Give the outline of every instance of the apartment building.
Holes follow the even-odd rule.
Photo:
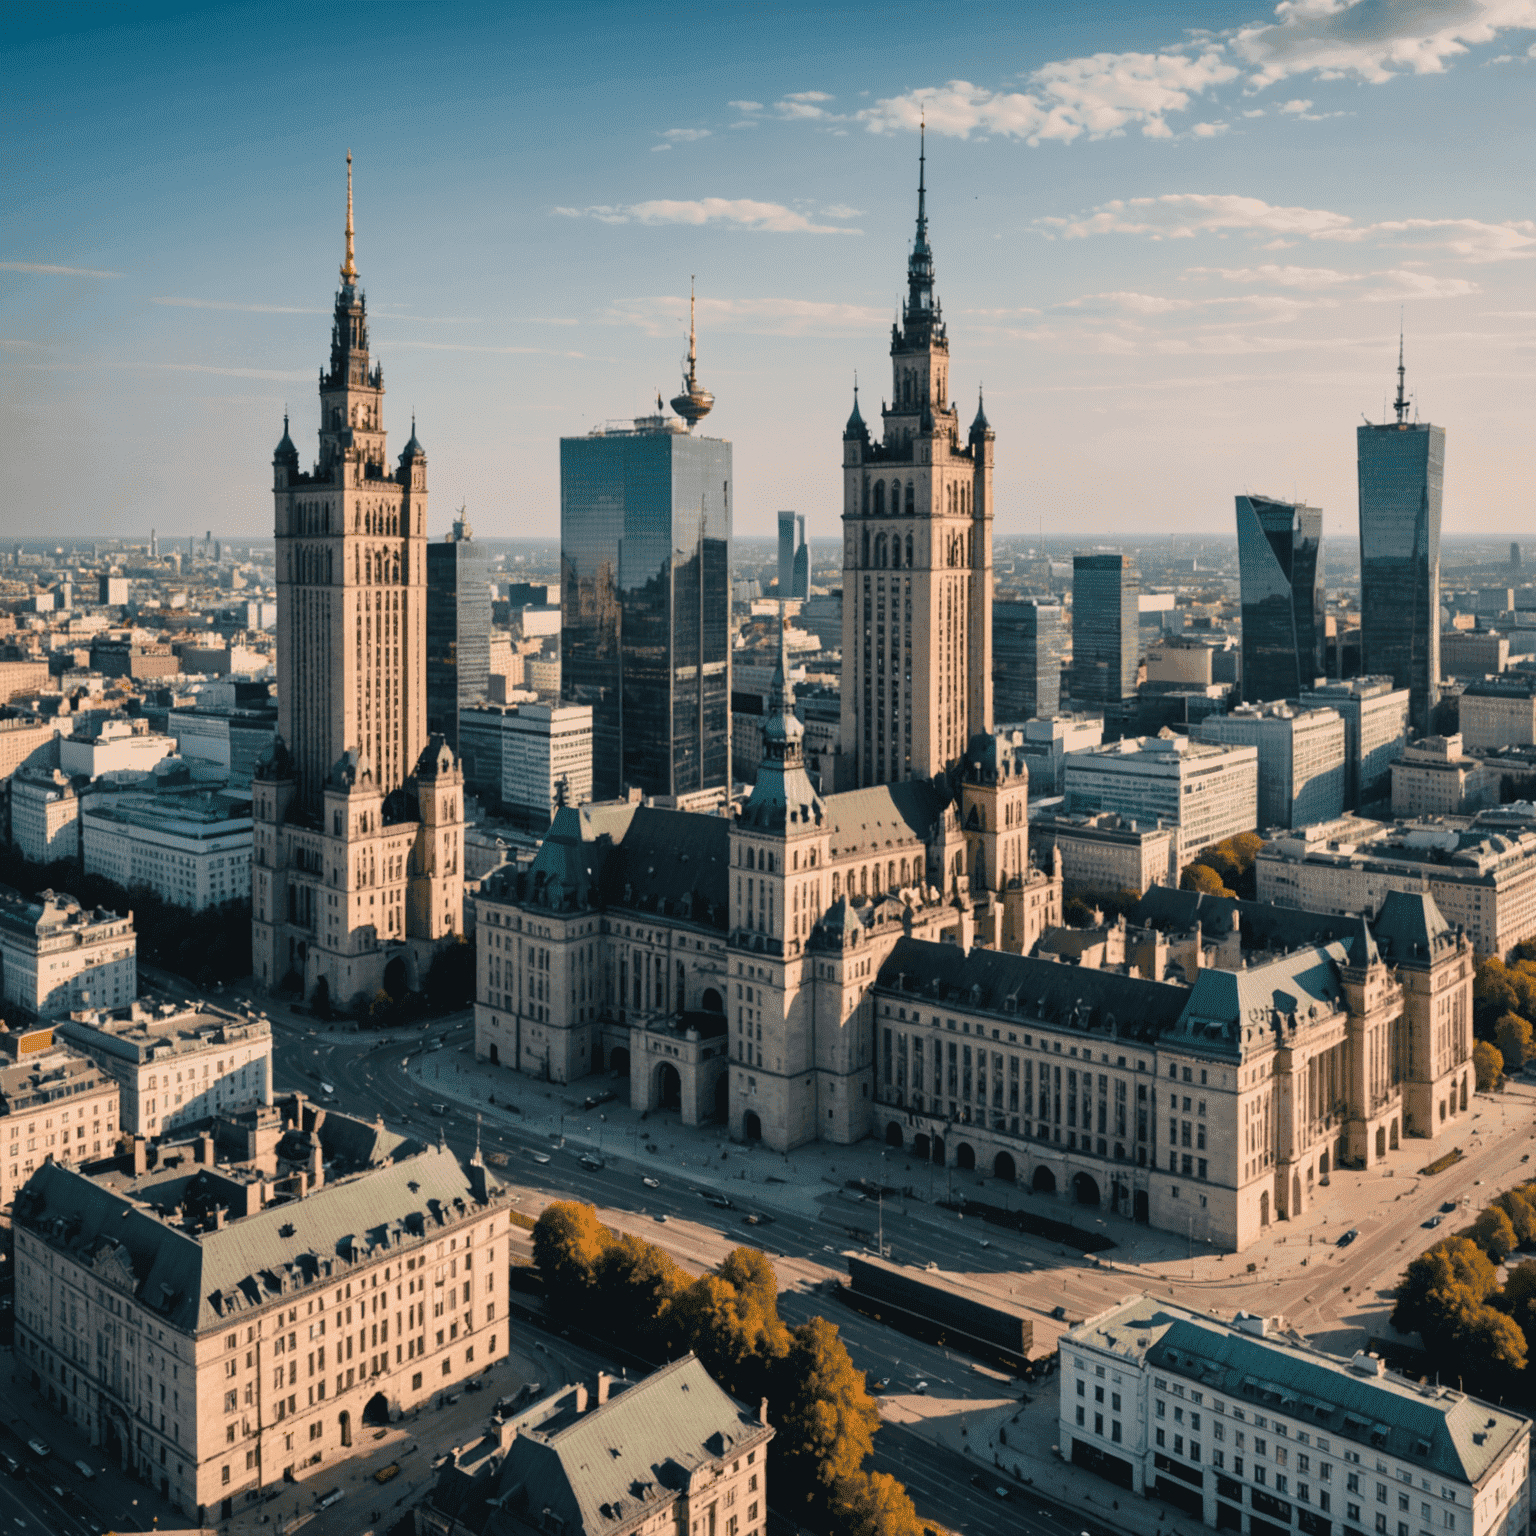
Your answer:
[[[1402,759],[1392,765],[1392,815],[1398,818],[1469,814],[1498,805],[1502,773],[1497,769],[1465,755],[1460,733],[1446,737],[1429,735],[1407,746]]]
[[[1061,1339],[1059,1446],[1064,1457],[1130,1494],[1153,1497],[1218,1530],[1245,1531],[1254,1536],[1363,1536],[1367,1531],[1413,1536],[1522,1536],[1529,1521],[1531,1419],[1449,1387],[1388,1372],[1377,1355],[1332,1356],[1271,1320],[1240,1311],[1230,1323],[1144,1294],[1128,1298],[1071,1328]]]
[[[52,1029],[6,1030],[0,1025],[0,1210],[9,1213],[15,1194],[45,1160],[69,1165],[112,1154],[120,1129],[118,1084],[88,1058],[56,1043]]]
[[[26,859],[39,864],[77,858],[80,850],[79,831],[80,802],[71,779],[57,768],[41,767],[24,767],[17,770],[10,782],[11,842]]]
[[[6,1001],[38,1017],[56,1017],[89,1007],[121,1007],[137,997],[136,937],[132,912],[122,915],[99,909],[86,911],[74,897],[46,890],[34,902],[0,886],[0,988]]]
[[[228,1520],[273,1489],[344,1461],[372,1426],[412,1410],[506,1355],[506,1195],[476,1156],[465,1166],[442,1144],[426,1147],[357,1120],[315,1109],[296,1097],[219,1122],[182,1148],[160,1147],[153,1167],[142,1143],[120,1169],[90,1177],[56,1162],[39,1167],[15,1200],[16,1373],[124,1470],[152,1484],[198,1526]]]
[[[593,712],[591,706],[525,703],[514,705],[480,704],[463,707],[459,713],[460,753],[468,787],[512,814],[546,826],[559,806],[590,803],[593,792]]]
[[[1458,722],[1466,750],[1484,751],[1536,743],[1536,675],[1522,673],[1472,680],[1463,691],[1459,706]]]
[[[1142,823],[1112,811],[1068,815],[1048,815],[1032,818],[1029,828],[1031,851],[1038,862],[1048,862],[1053,851],[1060,856],[1065,893],[1136,891],[1141,894],[1154,885],[1178,883],[1178,829],[1158,823]]]
[[[1332,708],[1301,709],[1284,702],[1239,705],[1226,714],[1210,716],[1191,727],[1191,737],[1204,743],[1253,746],[1258,752],[1258,826],[1263,829],[1300,827],[1338,817],[1344,809],[1347,767],[1346,729],[1342,717]]]
[[[1356,810],[1390,794],[1390,764],[1401,756],[1406,745],[1410,699],[1408,688],[1396,688],[1390,676],[1364,676],[1341,681],[1330,681],[1301,691],[1298,701],[1303,709],[1326,708],[1335,710],[1346,724],[1346,808]]]
[[[136,1135],[158,1136],[215,1113],[273,1100],[271,1024],[264,1018],[241,1019],[192,1007],[156,1006],[135,1002],[118,1009],[91,1008],[57,1023],[59,1039],[95,1060],[122,1087],[122,1128]]]
[[[197,910],[250,896],[251,888],[252,821],[248,803],[232,805],[216,794],[169,795],[129,794],[88,796],[80,813],[80,844],[85,872],[104,875],[126,889],[143,884],[169,903]]]

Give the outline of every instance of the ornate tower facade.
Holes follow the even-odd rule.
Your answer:
[[[917,226],[908,266],[908,291],[900,325],[892,325],[892,401],[882,407],[883,438],[874,442],[856,401],[844,433],[844,596],[841,742],[846,783],[861,786],[943,774],[961,760],[973,736],[992,728],[992,657],[991,653],[993,433],[980,406],[963,445],[959,438],[957,410],[949,398],[949,339],[934,292],[934,264],[926,226],[925,147],[921,157]]]
[[[311,990],[323,979],[332,1004],[399,980],[417,981],[420,940],[431,944],[462,929],[461,877],[451,891],[437,888],[447,868],[457,874],[462,828],[462,774],[426,731],[427,460],[414,432],[395,466],[386,462],[382,368],[369,362],[366,304],[355,263],[350,153],[344,255],[334,310],[330,363],[320,374],[319,458],[305,473],[286,423],[274,457],[279,740],[253,782],[253,960],[259,981]],[[418,780],[431,780],[431,831],[423,832]],[[398,957],[404,973],[384,974]]]

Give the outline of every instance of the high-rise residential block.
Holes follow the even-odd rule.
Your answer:
[[[1344,721],[1346,734],[1346,809],[1357,810],[1390,794],[1390,765],[1402,756],[1407,738],[1410,698],[1408,689],[1395,686],[1390,677],[1367,676],[1322,684],[1302,691],[1298,701],[1304,709],[1326,708],[1335,710]]]
[[[852,780],[861,786],[937,775],[960,760],[974,736],[990,730],[993,718],[992,616],[993,432],[980,405],[962,445],[958,414],[949,397],[949,341],[935,294],[921,160],[916,236],[909,255],[907,298],[891,342],[892,392],[879,442],[872,439],[856,399],[843,438],[844,605],[841,691],[843,756],[853,764]]]
[[[33,901],[0,889],[0,967],[5,1001],[41,1018],[56,1017],[80,1008],[123,1006],[137,997],[136,937],[132,912],[123,915],[103,910],[87,910],[72,896],[45,890]]]
[[[456,755],[459,751],[459,712],[488,698],[492,610],[488,550],[473,539],[472,528],[461,511],[445,541],[427,544],[426,643],[427,730],[442,736]]]
[[[1253,495],[1240,495],[1235,498],[1242,614],[1242,687],[1245,700],[1260,702],[1293,698],[1325,673],[1325,607],[1321,546],[1322,509]]]
[[[1357,427],[1363,667],[1367,673],[1390,675],[1396,687],[1410,690],[1410,721],[1419,732],[1429,732],[1440,685],[1440,536],[1445,453],[1445,429],[1407,419],[1409,403],[1403,392],[1403,367],[1400,349],[1395,421]]]
[[[1135,695],[1140,661],[1139,614],[1140,576],[1132,557],[1109,554],[1082,554],[1074,556],[1073,573],[1071,699],[1076,706],[1117,704]]]
[[[1343,720],[1335,710],[1324,708],[1305,709],[1280,702],[1242,705],[1228,713],[1209,716],[1191,728],[1191,736],[1201,742],[1255,747],[1258,754],[1258,825],[1259,829],[1300,827],[1334,819],[1343,813],[1347,773],[1347,734]]]
[[[284,986],[341,1006],[388,985],[395,995],[420,981],[437,946],[462,929],[463,782],[451,748],[426,730],[427,458],[414,432],[395,464],[385,453],[383,368],[369,361],[367,309],[354,258],[349,158],[346,251],[334,308],[330,361],[319,377],[319,459],[305,473],[287,424],[273,459],[277,608],[278,737],[252,782],[253,969],[258,986]]]
[[[994,712],[998,721],[1011,723],[1054,716],[1060,708],[1062,666],[1064,643],[1062,608],[1058,603],[1027,599],[993,603],[993,680]]]

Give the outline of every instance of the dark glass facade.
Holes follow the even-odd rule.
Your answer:
[[[1094,705],[1118,703],[1136,696],[1139,663],[1139,572],[1132,558],[1118,555],[1096,554],[1074,556],[1072,631],[1073,651],[1070,690],[1073,702]]]
[[[657,795],[680,795],[728,785],[730,768],[730,567],[732,449],[727,441],[682,433],[662,418],[642,418],[630,429],[561,440],[562,693],[565,701],[593,706],[593,798],[615,798],[627,786]]]
[[[492,611],[488,555],[484,546],[475,543],[461,521],[448,541],[427,545],[426,672],[428,733],[442,734],[457,757],[459,753],[459,710],[488,699]]]
[[[1432,729],[1431,715],[1439,699],[1439,572],[1445,429],[1427,424],[1396,422],[1357,427],[1361,585],[1362,666],[1367,673],[1392,676],[1397,687],[1410,690],[1410,723],[1422,733]]]
[[[1260,702],[1294,699],[1326,672],[1325,605],[1321,553],[1322,509],[1257,496],[1241,495],[1235,497],[1242,615],[1242,690],[1245,701]]]
[[[992,619],[994,716],[999,724],[1008,724],[1032,718],[1053,716],[1059,712],[1064,638],[1062,609],[1059,604],[1025,600],[994,602]]]

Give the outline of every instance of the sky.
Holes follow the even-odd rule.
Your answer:
[[[699,375],[718,403],[701,430],[734,442],[736,532],[768,535],[781,507],[805,513],[813,537],[837,533],[842,433],[857,376],[868,421],[889,389],[889,339],[914,226],[919,116],[926,115],[930,230],[962,424],[982,387],[995,442],[998,535],[1231,534],[1234,493],[1252,490],[1323,506],[1327,539],[1355,538],[1354,426],[1382,417],[1394,385],[1400,316],[1415,410],[1448,431],[1444,533],[1530,535],[1536,527],[1536,0],[1228,0],[867,6],[432,5],[23,4],[0,39],[9,105],[0,118],[0,424],[9,447],[5,528],[14,535],[269,534],[271,455],[288,408],[303,462],[312,460],[343,232],[346,150],[354,152],[357,248],[394,452],[416,426],[428,456],[432,530],[443,533],[460,503],[485,536],[559,534],[558,439],[649,410],[678,390],[691,277],[698,287]]]

